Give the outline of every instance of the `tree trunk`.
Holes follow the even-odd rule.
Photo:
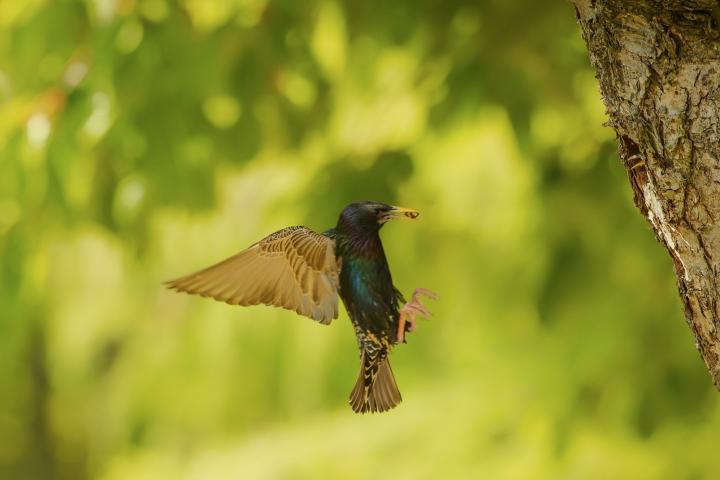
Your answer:
[[[577,15],[599,83],[611,126],[615,129],[619,140],[619,152],[627,170],[636,205],[647,218],[661,243],[665,245],[674,262],[679,291],[685,306],[685,316],[715,385],[720,389],[720,320],[718,263],[720,258],[720,31],[717,27],[720,10],[717,0],[574,0]]]

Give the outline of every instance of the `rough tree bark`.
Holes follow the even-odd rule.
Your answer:
[[[687,321],[716,387],[720,388],[720,210],[720,30],[718,26],[720,7],[717,0],[574,0],[577,17],[595,69],[611,125],[619,138],[619,151],[628,173],[636,204],[672,257],[680,295],[684,303]]]

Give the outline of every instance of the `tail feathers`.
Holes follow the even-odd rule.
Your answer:
[[[350,404],[353,410],[358,413],[375,412],[382,412],[392,409],[402,401],[389,360],[386,356],[372,358],[363,352],[362,356],[360,373],[350,396]]]

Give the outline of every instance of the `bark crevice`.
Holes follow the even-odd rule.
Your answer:
[[[671,254],[688,324],[695,336],[697,346],[716,386],[720,389],[720,325],[718,263],[720,256],[720,77],[720,7],[716,0],[673,1],[641,0],[575,0],[575,10],[599,83],[611,126],[616,131],[619,141],[619,152],[627,171],[636,205],[649,222],[658,239]]]

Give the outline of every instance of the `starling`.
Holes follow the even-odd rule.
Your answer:
[[[394,285],[379,234],[380,228],[391,219],[415,219],[420,215],[417,211],[376,202],[365,201],[348,204],[341,212],[336,227],[319,234],[304,226],[287,227],[266,237],[238,254],[203,270],[167,283],[169,288],[243,306],[262,304],[289,309],[326,325],[338,316],[338,296],[342,299],[354,327],[360,352],[361,365],[359,374],[349,400],[352,409],[358,413],[387,411],[400,403],[401,397],[388,358],[394,345],[405,342],[405,334],[415,329],[417,316],[430,315],[418,297],[423,295],[433,299],[438,297],[428,289],[417,288],[407,304],[402,294]]]

